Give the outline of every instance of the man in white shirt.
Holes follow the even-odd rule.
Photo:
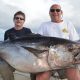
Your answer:
[[[73,25],[70,21],[67,21],[62,19],[63,13],[62,9],[61,11],[61,6],[57,4],[53,4],[50,9],[49,13],[51,18],[51,21],[43,23],[42,24],[39,29],[38,33],[42,35],[49,36],[58,37],[67,39],[75,41],[75,40],[79,40],[79,36],[76,31]],[[68,68],[70,69],[66,69],[66,73],[65,73],[68,79],[69,80],[80,80],[80,73],[78,69],[74,68]],[[49,80],[51,75],[51,72],[49,71],[45,72],[44,72],[36,75],[36,80]]]

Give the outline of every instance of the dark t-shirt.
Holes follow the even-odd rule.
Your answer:
[[[16,30],[13,28],[10,29],[5,32],[4,36],[4,40],[10,39],[9,36],[12,35],[10,36],[14,38],[15,37],[20,37],[25,36],[32,33],[30,29],[28,28],[23,27],[21,30]]]

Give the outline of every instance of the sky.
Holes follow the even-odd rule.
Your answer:
[[[14,27],[13,21],[13,17],[15,13],[15,12],[19,11],[23,11],[25,13],[26,17],[26,21],[24,25],[25,27],[29,27],[32,31],[36,33],[38,28],[42,22],[48,21],[50,20],[49,13],[49,9],[52,4],[57,3],[61,5],[63,12],[63,17],[72,21],[78,32],[80,32],[79,29],[80,31],[80,8],[79,10],[80,6],[80,0],[0,0],[0,33],[12,27]]]

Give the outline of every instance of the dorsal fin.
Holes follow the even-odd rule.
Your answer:
[[[36,57],[40,57],[38,55],[48,50],[39,50],[34,48],[22,46],[20,46],[34,54]]]

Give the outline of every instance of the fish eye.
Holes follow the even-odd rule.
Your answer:
[[[70,52],[74,51],[73,50],[73,45],[72,44],[68,44],[67,47]]]

